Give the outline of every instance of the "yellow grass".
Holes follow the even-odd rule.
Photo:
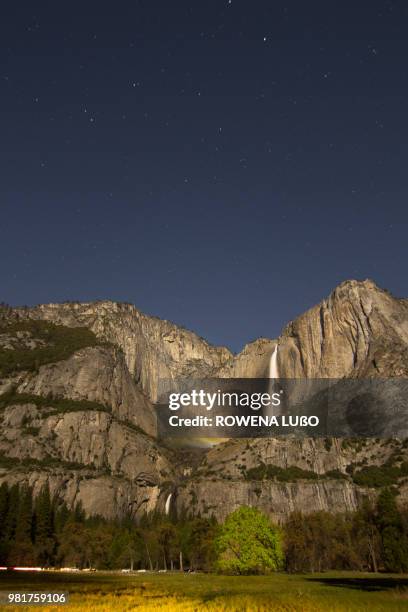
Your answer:
[[[64,592],[69,593],[69,604],[62,606],[29,606],[28,611],[40,610],[106,612],[136,611],[181,612],[334,612],[371,612],[408,610],[408,576],[377,575],[350,573],[335,573],[303,576],[279,574],[268,576],[234,577],[199,574],[143,574],[125,575],[117,573],[65,574],[58,572],[48,572],[40,574],[0,574],[0,590],[20,591]],[[20,612],[27,606],[1,606],[0,610]]]

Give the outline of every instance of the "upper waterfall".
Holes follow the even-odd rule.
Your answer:
[[[270,359],[269,370],[269,378],[273,379],[278,378],[279,378],[279,372],[277,360],[278,350],[278,344],[276,344],[273,352]]]

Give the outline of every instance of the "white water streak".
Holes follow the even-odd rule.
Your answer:
[[[166,500],[165,507],[165,514],[168,515],[169,515],[170,509],[170,505],[171,501],[172,493],[170,493],[167,498]]]
[[[269,370],[269,378],[274,379],[280,378],[279,377],[279,373],[277,360],[278,352],[278,345],[276,344],[273,352],[270,359]]]

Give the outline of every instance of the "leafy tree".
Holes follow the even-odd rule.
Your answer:
[[[99,525],[93,527],[90,525],[85,528],[84,537],[84,548],[86,559],[86,566],[92,568],[103,569],[107,567],[107,561],[109,557],[109,552],[114,532],[114,525],[99,524]]]
[[[360,561],[353,543],[353,524],[351,515],[332,514],[322,511],[303,516],[300,512],[292,513],[284,527],[285,541],[286,569],[291,572],[318,572],[334,568],[339,569],[358,569]]]
[[[271,570],[279,570],[283,564],[283,556],[280,532],[276,527],[271,525],[268,518],[257,509],[244,506],[229,515],[221,528],[215,542],[217,554],[217,566],[220,571],[237,574],[245,574],[264,573]]]
[[[75,522],[74,520],[68,520],[60,535],[60,543],[58,549],[57,562],[60,564],[81,568],[86,567],[89,558],[87,542],[86,540],[87,532],[84,524]]]
[[[379,496],[377,503],[378,520],[382,543],[384,567],[387,571],[394,572],[404,572],[408,570],[408,534],[404,533],[402,517],[399,511],[396,503],[394,490],[389,489],[384,489]]]
[[[366,498],[363,502],[361,507],[354,515],[352,519],[353,524],[352,533],[354,547],[358,552],[357,556],[359,560],[358,565],[358,570],[369,570],[377,573],[381,552],[381,545],[380,534],[377,525],[377,520],[375,508],[371,502]]]
[[[151,570],[159,568],[160,548],[157,531],[154,526],[150,526],[146,516],[141,525],[141,536],[143,543],[143,559],[146,567]]]
[[[211,570],[214,564],[215,560],[214,539],[217,532],[217,528],[215,523],[209,519],[197,517],[190,520],[189,529],[189,537],[187,551],[187,557],[190,563],[191,569],[198,569]]]
[[[129,567],[132,572],[136,564],[140,562],[143,557],[144,544],[138,529],[134,527],[123,528],[115,533],[111,543],[109,554],[109,567],[115,567],[118,565],[122,567]]]
[[[164,569],[168,569],[168,562],[170,562],[171,569],[173,569],[174,558],[177,553],[174,551],[178,550],[177,539],[177,534],[176,529],[173,524],[169,521],[163,521],[158,527],[158,542],[161,549],[162,556],[163,560],[163,565]]]
[[[308,526],[301,512],[293,512],[289,517],[285,527],[285,549],[286,569],[290,572],[302,572],[311,571],[310,564],[311,560],[310,549],[310,538],[308,538]]]

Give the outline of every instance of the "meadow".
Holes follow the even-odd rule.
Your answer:
[[[84,610],[91,612],[136,610],[140,611],[221,612],[233,611],[246,612],[259,611],[294,612],[395,611],[408,610],[408,576],[388,574],[365,574],[353,572],[342,572],[300,575],[274,574],[267,576],[224,576],[200,573],[161,573],[123,574],[111,572],[79,573],[45,572],[39,573],[17,573],[5,572],[0,574],[0,591],[69,592],[69,604],[61,606],[30,606],[28,610]],[[0,610],[21,612],[22,606],[3,605]]]

